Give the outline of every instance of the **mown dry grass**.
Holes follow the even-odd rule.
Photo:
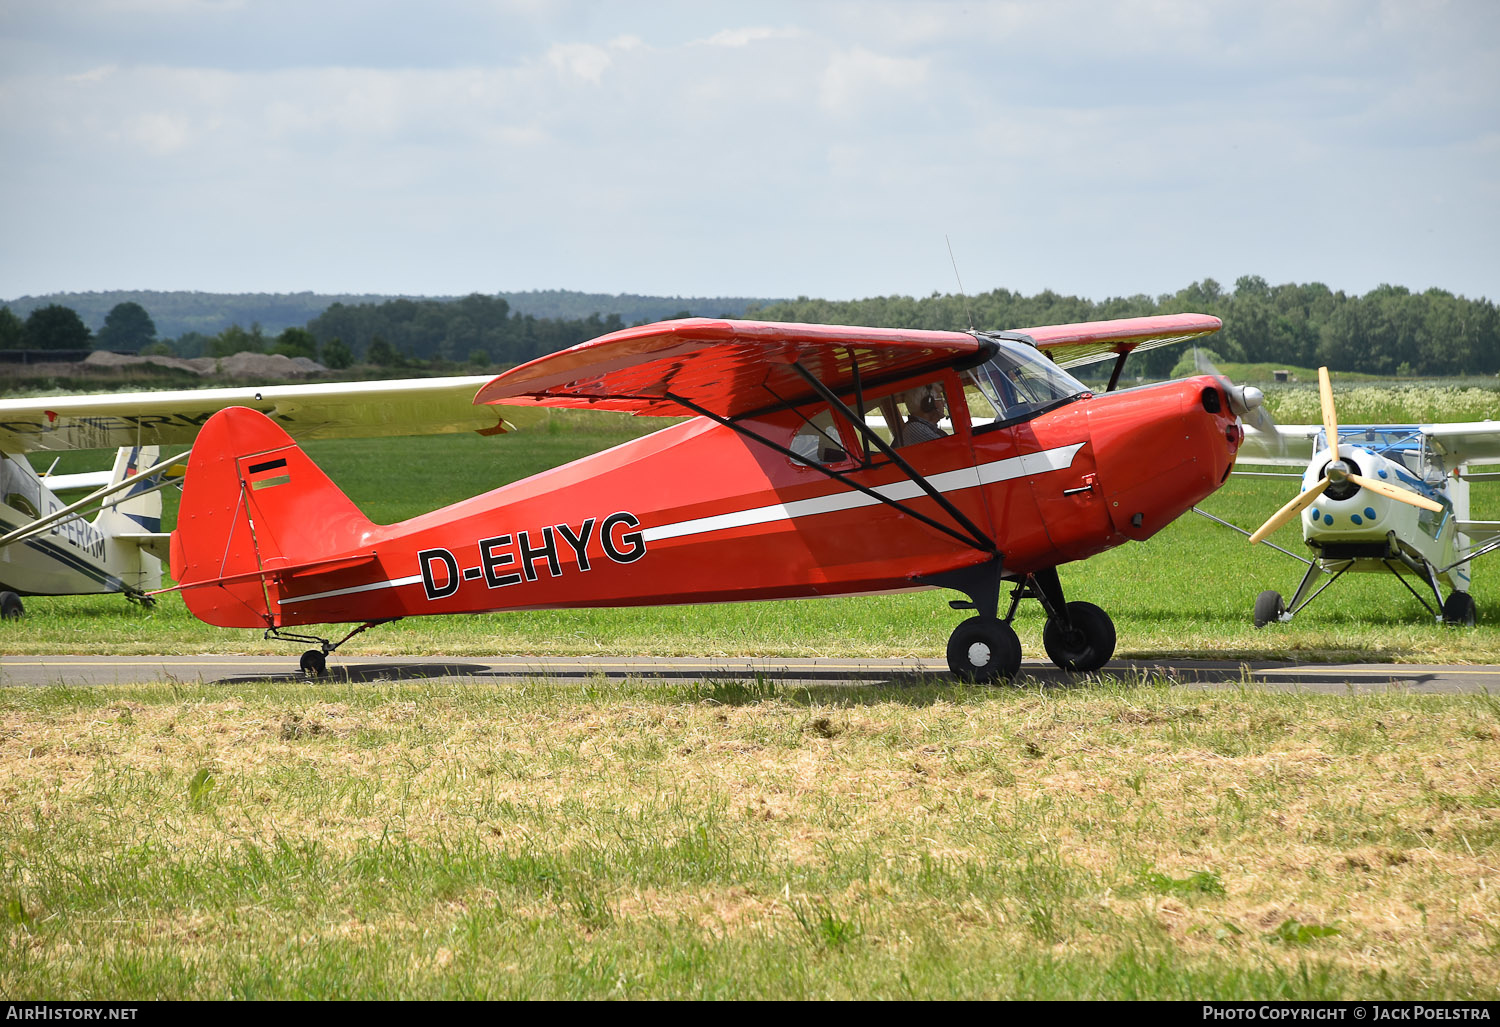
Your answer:
[[[168,687],[0,691],[0,995],[200,997],[579,996],[1491,997],[1500,978],[1496,843],[1500,838],[1500,706],[1486,696],[1313,696],[1107,684],[1075,691],[935,687],[786,689],[770,683],[592,683],[576,684]]]

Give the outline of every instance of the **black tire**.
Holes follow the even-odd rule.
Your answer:
[[[986,684],[1009,679],[1015,676],[1021,665],[1021,646],[1017,635],[1010,625],[995,618],[977,616],[960,623],[950,637],[947,648],[947,658],[950,669],[957,678],[976,683]]]
[[[320,678],[326,674],[326,656],[320,650],[308,650],[301,656],[300,667],[305,676],[312,678]]]
[[[1468,592],[1456,591],[1451,593],[1443,606],[1443,620],[1446,625],[1452,626],[1471,627],[1475,626],[1477,618],[1477,607],[1472,597]]]
[[[24,613],[24,607],[20,598],[16,593],[9,591],[0,592],[0,619],[9,620],[20,619]]]
[[[1049,619],[1044,627],[1043,645],[1051,661],[1063,670],[1086,673],[1099,669],[1113,656],[1116,643],[1116,632],[1111,619],[1102,609],[1090,602],[1068,602],[1066,609],[1072,627],[1065,627],[1056,620]]]
[[[1256,600],[1254,608],[1254,624],[1257,629],[1273,622],[1279,622],[1286,609],[1281,594],[1273,590],[1266,590],[1259,594]]]

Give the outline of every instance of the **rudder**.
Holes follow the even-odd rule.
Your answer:
[[[201,620],[222,627],[274,627],[280,624],[264,574],[331,558],[356,548],[374,526],[284,431],[261,412],[233,406],[213,415],[199,432],[187,470],[176,529],[172,536],[170,566],[190,611]]]

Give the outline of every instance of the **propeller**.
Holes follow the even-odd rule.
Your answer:
[[[1332,458],[1319,482],[1301,493],[1275,513],[1250,538],[1250,544],[1256,544],[1275,532],[1321,496],[1331,485],[1348,482],[1394,500],[1434,512],[1442,512],[1442,505],[1416,493],[1354,472],[1343,458],[1339,448],[1337,420],[1329,373],[1327,367],[1319,367],[1319,396],[1324,427]]]
[[[1194,358],[1199,373],[1214,377],[1228,398],[1231,408],[1241,421],[1279,441],[1276,426],[1269,412],[1264,405],[1264,393],[1254,386],[1236,386],[1214,366],[1206,355],[1195,347]]]

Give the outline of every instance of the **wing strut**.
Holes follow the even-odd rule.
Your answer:
[[[955,522],[968,533],[975,547],[992,554],[999,552],[995,542],[980,529],[893,448],[867,425],[863,416],[856,414],[840,399],[797,360],[790,365],[817,393],[835,409],[839,411],[858,429],[868,445],[872,444],[897,465],[908,478],[941,506]]]
[[[1130,351],[1127,350],[1118,354],[1107,386],[1105,392],[1111,392],[1116,389],[1120,376]]]
[[[796,454],[791,450],[740,424],[702,407],[685,397],[676,395],[668,391],[663,397],[715,422],[737,433],[843,484],[863,493],[914,518],[970,547],[989,553],[997,552],[993,544],[983,537],[971,538],[936,520],[853,479],[846,474],[821,465],[814,459]]]

